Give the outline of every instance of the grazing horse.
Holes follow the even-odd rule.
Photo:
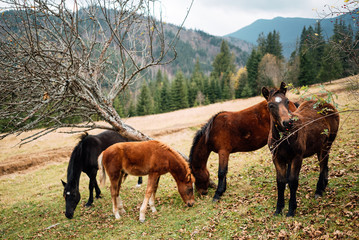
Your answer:
[[[104,151],[98,158],[98,165],[102,171],[102,175],[99,180],[104,185],[106,178],[106,171],[111,183],[110,187],[113,206],[113,212],[116,219],[119,219],[121,214],[125,213],[119,192],[123,181],[128,174],[138,176],[148,175],[148,182],[144,200],[141,206],[139,220],[144,222],[148,202],[152,212],[156,212],[155,204],[155,196],[157,189],[160,176],[169,172],[174,178],[177,184],[178,190],[184,202],[190,207],[194,204],[193,184],[195,180],[185,159],[179,153],[162,143],[154,140],[149,141],[139,142],[118,143],[111,146]]]
[[[266,87],[262,88],[262,93],[268,103],[271,121],[270,133],[268,139],[268,145],[272,152],[272,157],[276,170],[277,189],[278,193],[277,203],[275,215],[280,214],[285,205],[284,200],[284,194],[286,183],[288,183],[290,191],[289,209],[286,216],[294,216],[297,207],[296,194],[298,186],[299,173],[302,165],[302,159],[317,154],[320,167],[320,173],[316,188],[315,197],[322,196],[328,182],[328,166],[329,152],[332,144],[336,137],[339,125],[339,115],[334,106],[328,103],[321,103],[314,101],[307,101],[301,104],[297,110],[293,112],[288,107],[289,102],[286,96],[286,88],[285,83],[282,83],[279,90],[275,89],[269,91]]]
[[[198,192],[203,195],[207,195],[210,182],[209,172],[206,166],[209,156],[212,151],[218,153],[219,157],[218,180],[218,185],[214,196],[213,201],[218,201],[222,195],[226,190],[226,176],[228,169],[228,162],[230,153],[241,152],[247,152],[256,150],[266,145],[268,137],[270,124],[270,119],[266,100],[240,111],[234,112],[220,112],[213,116],[195,135],[190,152],[189,160],[191,169],[193,174],[196,179],[195,185]],[[291,102],[290,105],[291,109],[296,109],[296,105]]]
[[[62,181],[64,188],[63,196],[64,196],[66,203],[66,209],[65,216],[70,219],[73,218],[75,209],[81,198],[79,190],[79,185],[81,172],[86,173],[90,179],[89,186],[89,199],[85,206],[91,206],[93,202],[93,190],[95,187],[96,194],[96,198],[100,198],[101,193],[96,180],[97,171],[98,171],[97,159],[101,152],[111,145],[118,142],[127,142],[128,140],[115,131],[108,130],[96,135],[88,135],[88,133],[83,134],[79,142],[72,152],[67,171],[67,183]],[[138,180],[138,184],[142,184],[142,178]]]

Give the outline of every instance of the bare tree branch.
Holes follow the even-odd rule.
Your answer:
[[[56,129],[64,127],[79,127],[87,130],[97,128],[111,128],[99,125],[94,121],[99,116],[124,136],[133,140],[145,140],[151,138],[123,123],[113,106],[114,99],[138,79],[145,70],[153,66],[165,64],[174,60],[176,56],[175,47],[179,32],[174,39],[167,39],[160,19],[155,19],[156,14],[155,1],[149,0],[136,0],[114,1],[102,0],[74,1],[72,6],[66,5],[66,1],[48,0],[0,0],[1,3],[6,4],[6,11],[1,13],[0,20],[0,103],[1,139],[11,134],[18,133],[41,127],[45,130],[22,140],[22,144],[34,140]]]

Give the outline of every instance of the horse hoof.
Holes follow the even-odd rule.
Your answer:
[[[123,210],[120,210],[120,212],[122,215],[126,214],[126,212],[123,208]]]
[[[273,216],[277,216],[281,215],[281,212],[277,212],[277,210],[273,215]]]
[[[322,196],[322,194],[316,193],[315,195],[315,199],[321,198]]]
[[[95,199],[99,199],[103,197],[100,195],[95,197],[97,198]]]
[[[92,203],[86,203],[85,206],[86,208],[90,208],[92,205]]]
[[[295,215],[295,213],[293,212],[290,213],[289,211],[286,216],[287,217],[294,217]]]
[[[143,223],[145,222],[145,219],[139,219],[140,222]]]
[[[219,202],[219,198],[213,198],[212,202],[215,203]]]
[[[137,184],[136,187],[136,188],[140,188],[141,186],[141,184]]]

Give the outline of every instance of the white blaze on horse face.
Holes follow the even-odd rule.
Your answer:
[[[275,98],[275,102],[280,103],[282,100],[282,98],[278,96],[276,97]]]
[[[67,194],[69,197],[70,193],[71,192],[66,192],[66,196]]]

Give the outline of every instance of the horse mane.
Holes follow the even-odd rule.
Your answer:
[[[170,152],[175,155],[175,157],[178,159],[182,159],[180,160],[184,163],[186,170],[187,174],[189,171],[191,174],[191,168],[190,170],[189,164],[184,157],[179,154],[179,153],[167,145],[161,142],[154,140],[155,141],[159,144],[159,146],[165,150],[166,150]]]
[[[269,92],[268,99],[272,97],[281,91],[279,90],[281,89],[273,88],[269,90]]]
[[[81,140],[80,141],[79,144],[81,142],[89,135],[88,132],[85,132],[83,133],[77,138]]]
[[[224,112],[225,111],[221,111],[211,117],[209,121],[199,130],[197,131],[193,140],[192,146],[190,152],[189,159],[189,163],[191,163],[194,150],[195,147],[203,136],[205,136],[205,142],[206,144],[209,138],[210,131],[212,127],[214,119],[220,114]]]
[[[85,132],[78,137],[80,140],[76,146],[75,147],[71,155],[69,163],[67,170],[67,179],[68,183],[75,179],[75,174],[79,172],[81,172],[81,167],[77,168],[75,167],[79,166],[75,164],[78,163],[82,156],[82,148],[84,139],[89,135],[87,132]]]

